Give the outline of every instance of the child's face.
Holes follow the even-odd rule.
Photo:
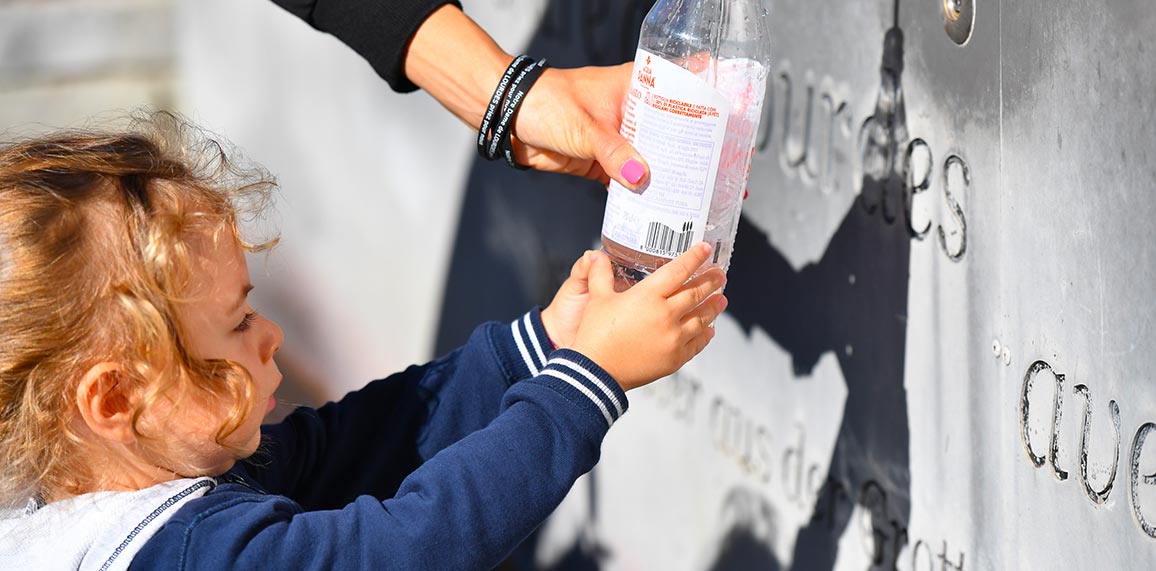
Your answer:
[[[185,334],[185,346],[193,357],[204,359],[226,359],[241,364],[250,373],[253,383],[253,398],[241,425],[225,439],[225,443],[242,451],[231,450],[215,442],[215,433],[225,420],[232,402],[200,404],[186,398],[163,425],[163,434],[174,439],[166,456],[187,460],[188,464],[177,471],[186,475],[217,475],[229,469],[236,460],[252,454],[259,444],[261,422],[274,405],[273,394],[283,378],[273,359],[283,339],[282,331],[275,323],[255,313],[248,303],[247,295],[251,288],[244,252],[234,239],[224,238],[216,244],[207,237],[193,242],[192,268],[187,301],[179,306],[177,317]]]

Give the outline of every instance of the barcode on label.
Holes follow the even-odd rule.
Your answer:
[[[693,221],[685,221],[681,227],[681,231],[677,231],[659,222],[649,222],[647,234],[643,249],[650,253],[670,257],[674,257],[688,250],[691,244],[693,232]]]

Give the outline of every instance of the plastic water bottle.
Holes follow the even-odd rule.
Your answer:
[[[652,177],[639,195],[611,181],[602,231],[602,245],[614,263],[619,289],[627,288],[701,240],[715,246],[709,265],[728,269],[760,119],[770,61],[770,48],[763,0],[658,0],[643,22],[631,88],[624,105],[621,132],[648,161]]]

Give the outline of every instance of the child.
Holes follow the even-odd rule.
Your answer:
[[[158,114],[122,134],[66,133],[0,148],[0,497],[10,509],[0,514],[0,569],[163,569],[289,568],[486,569],[495,565],[552,512],[576,479],[595,465],[604,434],[628,406],[625,392],[673,372],[705,347],[714,334],[710,324],[725,307],[722,273],[714,269],[690,280],[710,251],[701,243],[630,290],[616,294],[608,257],[591,251],[578,261],[550,305],[507,324],[482,324],[463,347],[429,364],[409,368],[316,410],[301,407],[278,425],[259,426],[281,379],[274,358],[283,337],[279,327],[253,310],[245,298],[251,288],[244,254],[271,246],[244,241],[238,222],[273,186],[268,177],[231,165],[221,147],[171,115]]]

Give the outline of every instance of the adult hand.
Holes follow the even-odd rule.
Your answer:
[[[547,68],[528,91],[513,125],[515,159],[520,163],[540,170],[582,176],[606,183],[612,178],[635,191],[647,183],[649,171],[645,161],[619,134],[622,102],[630,86],[632,63],[617,66],[565,69]],[[515,57],[502,50],[482,29],[455,6],[447,5],[438,9],[425,20],[410,43],[404,65],[405,75],[476,131],[502,74]]]
[[[617,66],[565,69],[547,68],[527,93],[514,124],[514,154],[519,163],[541,170],[575,175],[598,180],[605,185],[612,179],[629,188],[636,189],[646,186],[648,170],[646,162],[619,132],[622,104],[631,83],[632,62]]]
[[[707,243],[699,243],[626,291],[615,293],[613,272],[608,255],[595,251],[588,277],[590,299],[571,348],[591,358],[617,380],[624,390],[631,390],[674,372],[704,348],[714,336],[713,322],[727,305],[725,297],[717,291],[725,284],[725,276],[721,269],[713,268],[690,280],[708,258],[711,248]]]

